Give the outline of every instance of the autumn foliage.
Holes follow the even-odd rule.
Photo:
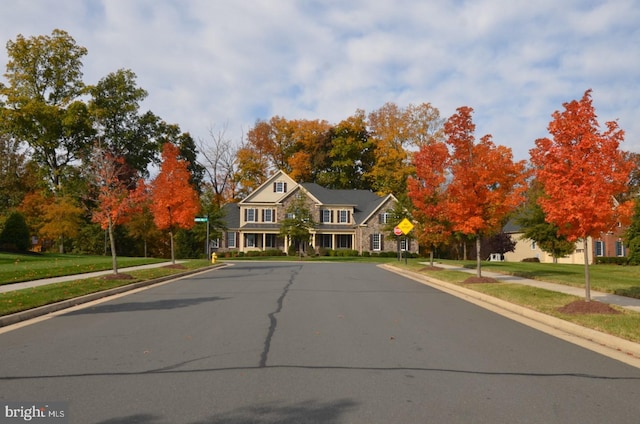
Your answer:
[[[609,231],[620,221],[628,220],[632,211],[632,202],[628,201],[618,205],[614,197],[627,191],[627,185],[634,165],[618,148],[624,137],[624,131],[618,127],[617,122],[606,122],[606,130],[600,131],[590,94],[592,90],[587,90],[580,101],[565,103],[563,112],[556,111],[549,125],[549,131],[552,137],[535,140],[536,148],[531,150],[531,161],[535,169],[537,180],[542,184],[545,195],[539,199],[548,221],[556,224],[559,228],[559,232],[572,241],[590,236],[599,237],[600,233]]]
[[[627,222],[632,215],[633,204],[632,200],[620,201],[614,197],[626,192],[634,163],[618,148],[624,137],[624,133],[615,122],[607,122],[605,131],[601,131],[591,99],[591,90],[587,90],[581,100],[565,103],[563,112],[555,111],[548,128],[552,137],[535,140],[536,147],[530,151],[532,164],[535,169],[537,181],[542,185],[544,194],[538,201],[546,215],[546,220],[556,225],[560,234],[565,236],[570,242],[581,238],[585,244],[585,298],[590,301],[590,290],[587,237],[599,238],[601,233],[611,231],[618,222]]]
[[[423,145],[415,156],[416,178],[409,181],[409,195],[416,209],[416,217],[423,220],[421,239],[436,242],[440,231],[449,230],[476,237],[478,268],[478,277],[480,277],[480,237],[492,234],[500,229],[504,220],[523,200],[523,192],[525,188],[525,161],[514,162],[510,148],[493,144],[490,135],[485,135],[477,143],[474,136],[475,126],[472,121],[472,108],[462,107],[444,123],[445,142],[432,141]]]
[[[162,230],[178,227],[188,229],[194,227],[194,219],[200,208],[198,195],[189,182],[190,174],[187,168],[187,162],[178,158],[179,151],[177,147],[171,143],[164,143],[162,153],[162,163],[160,172],[152,183],[152,197],[153,201],[151,207],[157,227]]]
[[[199,199],[197,193],[189,182],[191,175],[188,169],[188,162],[178,158],[179,150],[173,143],[164,143],[162,151],[162,162],[159,174],[153,181],[151,195],[152,199],[151,208],[156,226],[162,230],[170,230],[172,261],[176,262],[173,246],[173,234],[176,227],[187,229],[192,228],[195,223],[194,219],[200,208]]]

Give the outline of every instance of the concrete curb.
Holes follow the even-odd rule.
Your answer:
[[[105,290],[70,299],[7,315],[0,316],[0,328],[28,320],[82,304],[94,301],[103,298],[119,294],[141,288],[165,282],[173,279],[177,279],[194,274],[212,269],[217,268],[225,264],[221,263],[204,267],[150,280],[140,281],[126,285]],[[78,279],[82,279],[81,273]]]
[[[538,323],[547,327],[564,332],[588,342],[593,343],[635,358],[640,360],[640,344],[591,329],[521,306],[450,283],[438,280],[424,275],[385,264],[378,265],[387,270],[430,286],[442,291],[499,313],[496,308]]]

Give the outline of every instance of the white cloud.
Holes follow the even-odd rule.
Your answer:
[[[295,1],[119,0],[87,1],[70,0],[32,0],[28,2],[1,2],[0,7],[0,41],[13,40],[19,32],[26,36],[50,34],[54,28],[64,29],[90,51],[84,62],[86,79],[89,84],[122,67],[136,72],[139,85],[150,93],[143,106],[199,138],[207,139],[210,126],[228,124],[228,135],[238,140],[257,120],[279,115],[288,118],[324,119],[336,123],[360,109],[370,112],[391,101],[401,106],[430,102],[447,118],[463,105],[474,107],[478,137],[491,132],[496,143],[511,146],[517,158],[526,158],[536,138],[545,136],[551,113],[567,101],[580,98],[585,90],[592,87],[594,103],[601,122],[618,118],[628,137],[624,148],[640,152],[640,121],[635,118],[640,105],[640,54],[639,5],[637,0],[597,1],[542,1],[484,0],[476,2],[403,0],[399,1]],[[6,51],[0,51],[0,63],[6,63]]]

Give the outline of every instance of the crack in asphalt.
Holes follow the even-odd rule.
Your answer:
[[[268,314],[270,322],[269,329],[264,343],[264,347],[260,357],[258,368],[266,368],[273,335],[274,335],[277,327],[277,320],[276,315],[282,311],[284,300],[297,275],[302,267],[300,266],[292,271],[288,282],[277,301],[277,306],[276,310]]]

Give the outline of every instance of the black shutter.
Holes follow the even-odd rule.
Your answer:
[[[273,192],[276,192],[277,188],[276,182],[274,182],[273,185]]]
[[[373,240],[374,236],[372,233],[369,237],[370,245],[369,250],[372,251],[373,251]]]
[[[287,184],[285,181],[283,184],[283,189],[286,194],[287,191]]]
[[[384,235],[382,234],[380,234],[380,250],[383,251],[384,251]]]

